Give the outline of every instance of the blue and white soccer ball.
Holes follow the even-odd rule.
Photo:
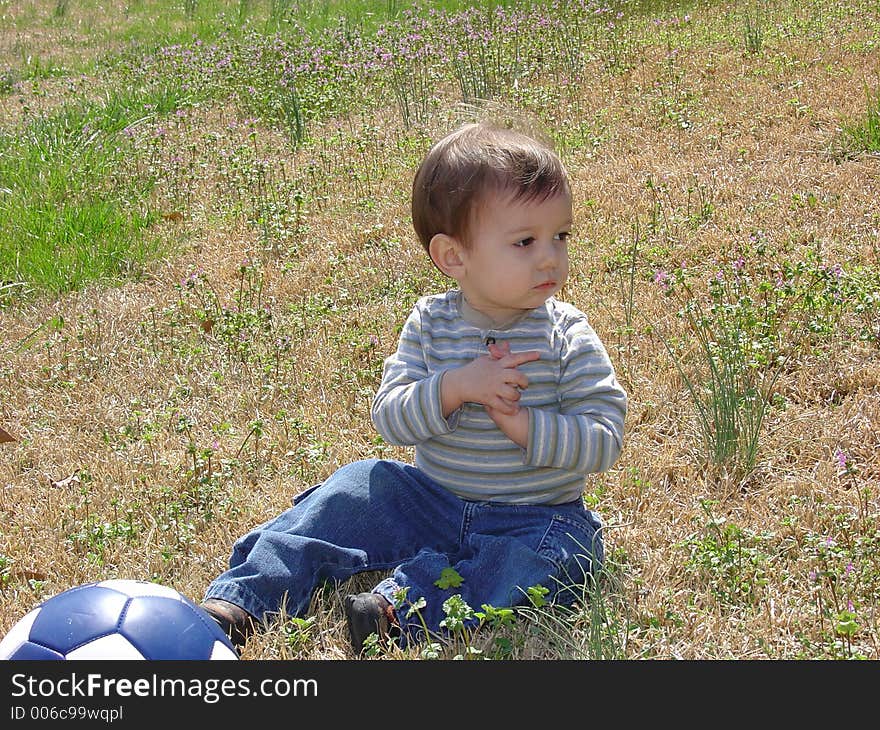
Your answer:
[[[80,585],[49,598],[18,621],[0,643],[0,660],[65,660],[88,659],[177,660],[239,660],[236,650],[214,619],[187,597],[172,588],[141,580],[114,579]]]

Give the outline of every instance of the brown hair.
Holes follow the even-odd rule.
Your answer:
[[[516,200],[543,200],[562,193],[570,193],[567,171],[550,144],[518,131],[486,122],[467,124],[436,142],[429,150],[414,176],[411,202],[413,226],[420,241],[427,251],[434,235],[441,233],[465,240],[474,215],[487,193],[510,192]]]

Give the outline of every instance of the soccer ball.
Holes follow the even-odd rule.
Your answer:
[[[0,660],[70,660],[83,659],[200,660],[239,659],[238,654],[215,620],[187,597],[172,588],[141,580],[114,579],[80,585],[49,598],[18,621],[0,643]]]

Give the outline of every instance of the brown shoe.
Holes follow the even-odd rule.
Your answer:
[[[256,619],[249,613],[238,605],[222,599],[208,598],[199,605],[217,622],[233,644],[239,649],[243,647],[248,637],[256,631]]]
[[[356,656],[363,654],[365,640],[372,634],[376,634],[380,640],[384,640],[392,630],[397,628],[398,624],[393,607],[381,594],[367,592],[346,595],[344,599],[344,607],[351,645]]]

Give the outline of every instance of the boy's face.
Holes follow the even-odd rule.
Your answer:
[[[544,200],[517,201],[508,193],[489,193],[477,212],[468,234],[468,246],[460,246],[458,251],[462,266],[455,277],[469,304],[500,323],[525,310],[538,307],[563,287],[568,275],[568,254],[567,241],[572,225],[572,208],[570,194],[560,194]]]

